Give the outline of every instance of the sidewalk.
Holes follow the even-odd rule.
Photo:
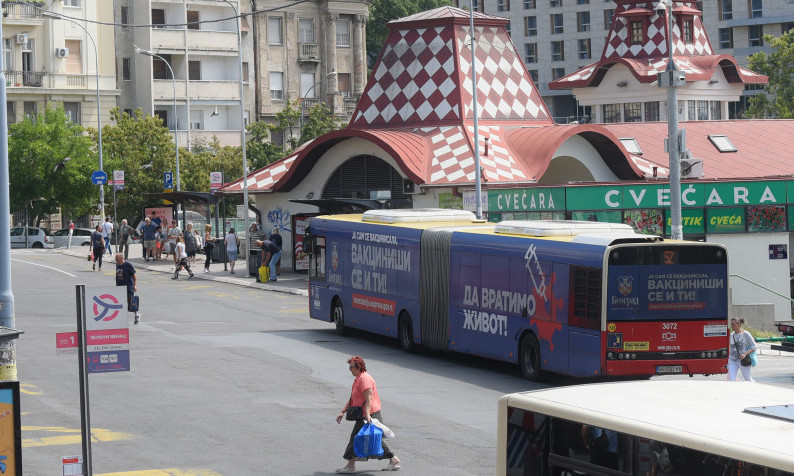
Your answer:
[[[210,267],[211,273],[203,273],[204,255],[197,255],[196,266],[191,268],[196,276],[190,281],[205,280],[223,282],[235,285],[306,296],[308,296],[308,273],[297,273],[287,269],[283,266],[277,282],[261,283],[257,282],[255,276],[248,276],[246,264],[243,258],[235,263],[235,274],[231,274],[228,270],[224,271],[224,263],[212,263]],[[130,248],[129,261],[137,270],[145,270],[173,274],[173,259],[169,254],[169,257],[155,262],[145,262],[141,255],[140,245]],[[74,247],[70,249],[58,248],[54,250],[65,255],[77,257],[85,261],[88,253],[88,247]],[[109,265],[115,267],[114,259],[109,254],[102,258],[109,270]],[[179,281],[188,281],[188,275],[185,270],[180,272]],[[90,269],[90,263],[86,262],[86,266]]]

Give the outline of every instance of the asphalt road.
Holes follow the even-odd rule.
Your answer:
[[[405,355],[392,340],[360,333],[347,337],[336,336],[332,325],[310,319],[305,297],[200,280],[171,280],[169,274],[141,271],[139,277],[142,323],[131,328],[131,371],[90,375],[90,415],[93,432],[93,470],[95,475],[326,475],[345,464],[342,455],[353,423],[335,424],[335,417],[349,395],[352,378],[345,361],[352,355],[362,355],[378,385],[385,421],[398,435],[389,445],[402,461],[402,474],[429,475],[494,475],[497,398],[505,393],[578,382],[560,378],[541,385],[522,380],[516,367],[477,358],[425,352]],[[77,353],[56,353],[55,332],[76,331],[75,285],[94,287],[114,285],[114,267],[108,262],[102,273],[92,271],[86,261],[48,251],[19,251],[11,252],[17,328],[26,331],[17,342],[17,360],[22,390],[23,462],[25,475],[61,475],[61,456],[81,454]],[[760,381],[794,388],[791,369],[794,359],[763,355],[754,375]],[[386,461],[359,462],[360,474],[379,474]]]

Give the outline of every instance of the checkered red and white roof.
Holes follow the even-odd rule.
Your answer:
[[[476,180],[474,119],[475,113],[469,12],[450,6],[445,6],[388,23],[390,33],[348,127],[328,134],[279,161],[255,172],[248,180],[248,191],[261,192],[289,190],[306,170],[297,172],[304,160],[314,161],[328,145],[352,137],[359,137],[376,144],[392,156],[406,176],[418,184],[436,186],[471,184]],[[479,153],[482,179],[491,184],[523,184],[538,181],[561,142],[580,131],[575,127],[554,124],[537,88],[531,79],[505,28],[507,19],[476,13],[474,20],[475,58]],[[643,177],[643,170],[624,152],[629,178]],[[549,140],[517,140],[548,129],[555,132],[543,135]],[[224,192],[239,192],[243,190],[242,180],[223,188]],[[620,142],[604,129],[602,133],[616,143]]]
[[[638,0],[617,0],[618,3],[605,47],[600,60],[564,77],[549,83],[550,89],[568,89],[598,86],[603,75],[613,64],[620,63],[625,64],[640,82],[651,83],[657,79],[657,74],[665,70],[669,58],[668,41],[669,20],[666,12],[657,12],[654,8],[656,1]],[[678,70],[686,72],[688,81],[707,80],[712,77],[716,69],[730,67],[737,74],[728,76],[728,81],[748,84],[767,83],[767,77],[738,66],[735,59],[728,55],[715,55],[702,21],[702,12],[697,10],[695,2],[674,0],[672,15],[673,19],[672,36],[673,58]],[[643,41],[632,42],[632,24],[642,23]],[[691,27],[690,34],[683,33]]]

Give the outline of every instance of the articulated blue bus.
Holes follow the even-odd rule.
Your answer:
[[[550,221],[513,221],[494,224],[476,220],[471,212],[429,209],[425,210],[373,210],[360,215],[313,216],[306,241],[310,252],[310,317],[334,323],[341,335],[348,327],[397,338],[402,349],[412,351],[417,344],[430,349],[465,353],[518,364],[526,378],[536,380],[545,372],[582,376],[725,373],[727,360],[727,257],[723,246],[703,243],[665,241],[658,237],[636,234],[628,225],[592,222]]]

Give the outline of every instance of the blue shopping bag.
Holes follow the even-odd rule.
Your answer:
[[[354,451],[357,457],[382,456],[383,454],[382,442],[383,430],[370,423],[366,423],[361,429],[354,438]]]

